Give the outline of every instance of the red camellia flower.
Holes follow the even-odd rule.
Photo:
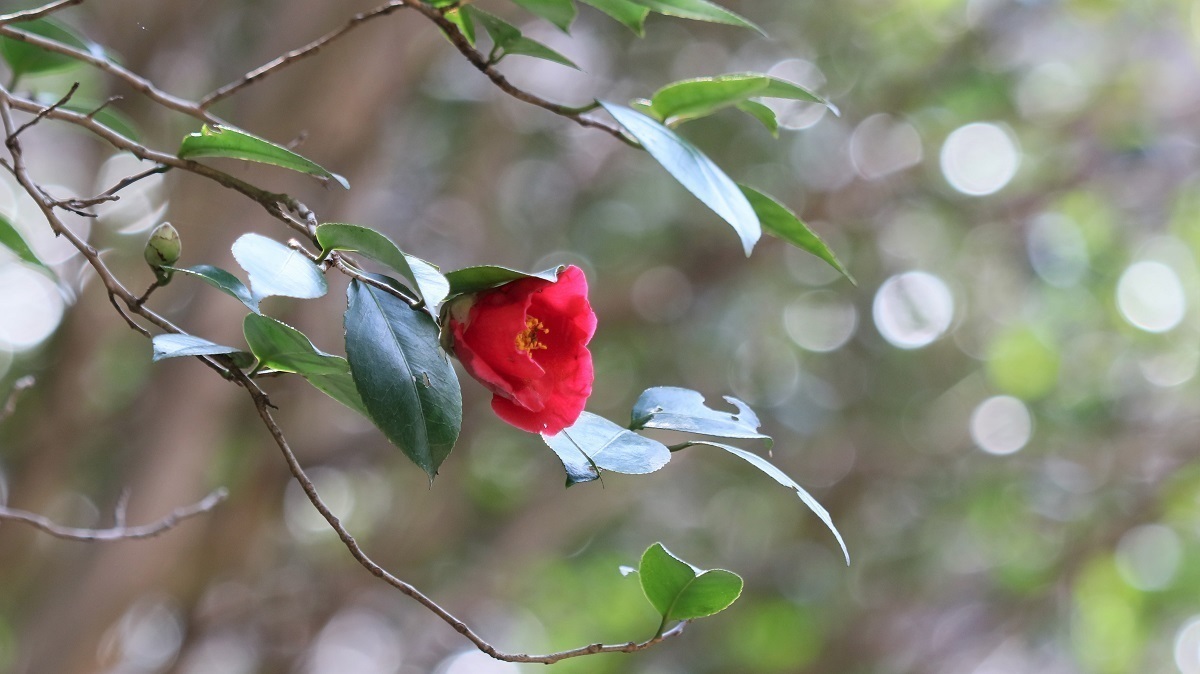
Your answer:
[[[493,392],[492,408],[501,419],[523,430],[552,435],[576,422],[591,392],[594,375],[592,357],[587,347],[598,321],[587,299],[587,282],[581,269],[568,265],[553,282],[537,278],[525,278],[456,299],[449,305],[444,328],[454,353],[468,373]]]

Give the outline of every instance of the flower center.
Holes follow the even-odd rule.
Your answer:
[[[547,345],[539,341],[539,334],[545,334],[549,333],[549,329],[539,320],[529,315],[525,321],[526,329],[518,334],[515,339],[515,344],[518,351],[525,352],[530,352],[541,349],[548,349]]]

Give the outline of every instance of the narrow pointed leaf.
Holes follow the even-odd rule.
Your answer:
[[[670,459],[670,451],[663,444],[636,434],[606,419],[584,411],[574,425],[553,436],[543,436],[543,440],[561,457],[573,457],[572,449],[579,451],[590,461],[592,467],[626,474],[647,474],[662,468]],[[586,480],[572,478],[573,466],[579,465],[578,458],[568,467],[568,459],[563,459],[569,478],[577,482]],[[585,476],[590,471],[574,469],[575,475]]]
[[[737,14],[722,7],[706,0],[630,0],[660,14],[701,21],[724,24],[748,28],[766,36],[765,32],[758,26]]]
[[[196,277],[241,302],[255,313],[259,313],[258,300],[245,285],[241,280],[226,270],[210,265],[197,265],[189,268],[172,267],[168,266],[163,269]]]
[[[348,190],[350,185],[342,176],[332,173],[314,162],[281,146],[233,127],[211,127],[205,124],[200,131],[185,136],[177,155],[180,159],[193,159],[209,157],[231,158],[273,165],[335,181]]]
[[[154,336],[152,340],[153,354],[152,361],[157,362],[166,358],[186,357],[202,355],[234,354],[242,352],[242,349],[222,345],[191,335],[169,333]]]
[[[856,284],[855,279],[824,241],[814,232],[793,212],[770,196],[745,185],[739,186],[754,209],[764,230],[769,233],[819,257],[845,276],[851,283]]]
[[[640,37],[644,36],[644,24],[650,10],[646,7],[630,0],[581,0],[585,3],[599,10],[627,27]]]
[[[748,462],[766,474],[780,484],[794,490],[807,507],[825,524],[835,537],[844,555],[847,566],[850,561],[847,547],[840,533],[834,524],[828,511],[809,493],[782,471],[765,459],[754,453],[724,444],[707,441],[695,441],[687,444],[691,446],[700,445],[722,449]]]
[[[578,13],[573,0],[511,0],[516,4],[530,12],[550,22],[566,33]]]
[[[347,372],[349,368],[345,360],[318,350],[303,333],[273,318],[253,313],[245,317],[243,326],[245,338],[252,352],[263,366],[276,370],[307,375],[335,374],[339,372]]]
[[[749,202],[735,183],[702,152],[674,132],[653,119],[624,106],[601,102],[602,106],[681,184],[733,227],[741,239],[745,254],[749,256],[761,233],[759,220]]]
[[[503,51],[508,55],[523,55],[554,62],[577,70],[581,69],[575,63],[565,56],[541,43],[526,37],[522,36],[506,44]]]
[[[270,296],[283,296],[304,299],[311,299],[323,296],[328,290],[326,280],[320,269],[302,253],[261,235],[251,233],[241,236],[232,246],[233,257],[248,274],[253,297],[257,299]]]
[[[685,621],[710,616],[728,607],[740,596],[743,586],[741,577],[727,570],[719,569],[700,571],[672,554],[660,543],[654,543],[643,555],[637,572],[646,597],[663,618],[664,624],[668,621]]]
[[[379,262],[398,273],[414,287],[430,307],[435,309],[445,298],[450,289],[449,283],[440,273],[437,267],[426,261],[404,253],[385,235],[371,228],[343,223],[327,223],[317,227],[316,236],[324,251],[341,250],[358,252]]]
[[[414,310],[405,302],[384,291],[353,280],[348,289],[348,305],[345,317],[346,349],[356,387],[371,418],[381,431],[432,479],[457,440],[461,424],[462,408],[459,384],[450,360],[439,344],[438,326],[427,313]]]
[[[736,105],[737,108],[759,121],[774,137],[778,138],[779,134],[779,125],[777,117],[773,109],[759,102],[752,100],[745,100]]]
[[[693,390],[675,387],[653,387],[643,392],[633,407],[631,428],[636,429],[650,428],[721,437],[748,439],[763,439],[771,443],[771,437],[758,432],[760,421],[754,412],[743,402],[727,395],[724,399],[738,410],[736,414],[712,409],[705,405],[703,395]]]
[[[449,284],[448,296],[456,296],[462,294],[476,292],[501,285],[524,278],[538,278],[553,282],[557,280],[558,273],[564,268],[560,266],[534,274],[497,266],[473,266],[446,273],[445,277]]]
[[[738,105],[752,98],[779,98],[814,102],[827,106],[837,115],[837,108],[823,98],[796,84],[760,73],[736,73],[723,75],[682,80],[662,87],[652,97],[653,116],[663,120],[672,120],[677,123],[706,116],[725,108]]]
[[[554,50],[536,41],[523,36],[518,28],[491,14],[470,5],[470,15],[472,19],[478,21],[485,29],[503,55],[524,55],[547,60],[578,69],[576,65],[566,57]]]
[[[21,260],[53,274],[49,267],[38,258],[12,223],[2,215],[0,215],[0,245],[12,250]]]

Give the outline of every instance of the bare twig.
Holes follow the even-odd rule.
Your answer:
[[[282,454],[290,470],[310,501],[334,531],[356,561],[371,573],[429,610],[474,644],[479,650],[496,659],[509,662],[550,664],[570,658],[601,653],[631,653],[646,649],[664,640],[681,634],[686,626],[686,621],[646,641],[617,644],[596,643],[574,649],[541,655],[507,653],[499,650],[480,636],[464,622],[412,585],[395,576],[371,559],[337,516],[322,499],[293,452],[284,434],[271,413],[268,402],[263,394],[247,387],[259,415]],[[237,372],[234,376],[249,381],[243,373]]]
[[[11,135],[14,137],[18,136],[24,131],[44,119],[46,115],[63,106],[72,98],[80,86],[79,82],[75,82],[63,96],[56,102],[50,106],[44,111],[37,114],[30,120],[16,129]]]
[[[14,413],[19,399],[24,392],[32,388],[36,382],[34,376],[24,376],[16,381],[3,406],[0,410],[0,422],[4,421]]]
[[[60,10],[69,7],[81,4],[86,0],[56,0],[40,7],[12,13],[4,15],[0,15],[0,25],[29,21],[42,18]]]
[[[219,488],[197,503],[176,509],[166,516],[155,522],[140,526],[128,527],[123,524],[123,511],[114,527],[103,529],[78,528],[62,526],[41,515],[25,511],[0,506],[0,522],[17,522],[27,524],[57,538],[76,541],[101,542],[141,539],[157,536],[172,529],[185,520],[211,511],[228,497],[226,488]]]
[[[212,105],[236,93],[242,89],[261,80],[291,64],[314,54],[325,46],[343,36],[355,28],[372,19],[390,14],[407,6],[405,0],[394,0],[369,11],[356,14],[343,25],[304,46],[286,53],[256,69],[249,72],[238,79],[223,86],[202,98],[196,105],[201,109],[206,109]]]

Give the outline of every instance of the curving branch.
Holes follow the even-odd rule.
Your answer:
[[[68,540],[90,542],[107,542],[151,538],[167,532],[186,520],[211,511],[228,497],[228,491],[224,488],[218,488],[203,499],[191,505],[177,508],[166,516],[152,523],[132,527],[124,525],[124,497],[118,506],[113,527],[104,529],[79,528],[62,526],[41,515],[21,510],[0,506],[0,522],[13,522],[27,524],[56,538]]]
[[[82,4],[85,0],[57,0],[40,7],[11,13],[4,15],[0,15],[0,25],[36,20],[68,7]]]

